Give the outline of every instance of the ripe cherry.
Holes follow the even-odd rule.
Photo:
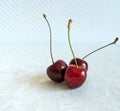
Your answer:
[[[69,65],[66,71],[65,75],[64,79],[65,77],[65,81],[68,86],[73,89],[76,88],[80,87],[85,81],[86,80],[87,72],[86,71],[83,67],[74,65]]]
[[[47,69],[47,73],[50,79],[56,82],[60,82],[64,81],[64,77],[67,66],[65,62],[62,60],[57,60],[54,64],[50,65]]]
[[[114,44],[118,41],[118,38],[114,38],[116,39],[112,42],[104,46],[99,48],[94,51],[93,51],[82,58],[83,59],[76,58],[71,45],[70,38],[70,26],[72,22],[71,18],[68,23],[68,38],[69,44],[72,54],[74,58],[75,59],[71,60],[70,64],[67,69],[65,73],[65,77],[64,78],[66,83],[69,87],[73,89],[76,88],[80,87],[85,81],[87,76],[87,72],[86,72],[88,69],[88,65],[86,61],[84,61],[84,59],[95,52],[108,46]]]
[[[52,61],[53,64],[48,67],[46,72],[47,72],[48,77],[55,82],[61,83],[60,82],[64,81],[64,77],[67,66],[67,64],[62,60],[56,60],[58,61],[54,62],[52,51],[52,37],[51,28],[49,23],[45,14],[43,14],[43,16],[45,19],[48,25],[50,33],[50,53]]]
[[[85,60],[78,58],[76,58],[76,59],[78,66],[79,66],[83,67],[87,72],[88,69],[88,64]],[[73,59],[72,59],[69,64],[75,64],[75,60]]]
[[[117,42],[119,38],[114,38],[116,39],[112,42],[108,44],[97,49],[88,54],[81,59],[80,58],[76,58],[76,59],[78,66],[80,66],[86,69],[87,72],[88,69],[88,65],[86,61],[84,59],[94,53],[97,52],[97,51],[102,49],[106,47],[116,43]],[[75,60],[73,59],[72,59],[69,64],[75,64]]]
[[[66,83],[69,87],[73,89],[76,88],[80,87],[85,81],[87,76],[87,74],[86,69],[78,65],[78,63],[75,57],[75,55],[72,48],[70,40],[70,26],[72,22],[71,18],[70,20],[69,18],[68,25],[68,40],[71,51],[74,58],[74,60],[75,64],[71,65],[69,65],[65,73],[65,77],[64,78]]]

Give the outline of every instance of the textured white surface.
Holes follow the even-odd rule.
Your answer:
[[[119,111],[120,109],[120,67],[119,69],[120,63],[120,47],[117,43],[116,45],[103,50],[86,59],[88,61],[89,67],[88,75],[87,80],[83,86],[77,89],[71,90],[63,83],[59,84],[53,83],[55,82],[50,81],[46,74],[46,70],[47,66],[51,64],[49,53],[46,53],[48,49],[46,47],[42,53],[43,48],[37,47],[32,46],[32,47],[21,48],[7,49],[0,48],[1,55],[0,58],[0,110],[3,111],[40,111],[59,111],[63,110],[72,111],[80,111],[78,110],[87,111],[102,111],[100,110],[107,111],[105,110],[114,111]],[[58,45],[56,49],[63,51],[58,51],[56,55],[56,59],[60,58],[64,60],[68,63],[71,58],[71,54],[67,53],[65,48]],[[97,44],[93,45],[90,43],[89,49],[93,49],[99,45]],[[83,53],[77,49],[76,52],[78,54],[83,55]],[[84,47],[85,51],[89,47]]]
[[[88,76],[86,81],[84,85],[79,88],[74,90],[70,90],[64,83],[57,84],[49,80],[46,74],[46,69],[51,63],[49,51],[49,37],[48,28],[46,23],[42,16],[43,12],[47,13],[50,22],[52,27],[53,33],[53,45],[54,49],[53,51],[55,60],[60,59],[64,59],[68,64],[72,57],[68,46],[67,39],[67,27],[66,27],[68,18],[73,18],[73,23],[71,33],[71,38],[75,52],[77,57],[83,57],[87,53],[103,45],[112,41],[115,37],[120,35],[120,1],[118,0],[54,0],[46,0],[42,1],[38,0],[12,0],[6,1],[0,0],[0,111],[57,111],[65,110],[68,111],[120,111],[120,43],[119,41],[117,44],[98,52],[86,59],[89,65]]]

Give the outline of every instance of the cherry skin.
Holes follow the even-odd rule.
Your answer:
[[[51,65],[47,68],[47,74],[49,78],[55,82],[59,83],[64,81],[64,78],[65,72],[67,68],[67,64],[62,60],[57,60],[56,62]]]
[[[77,67],[76,65],[69,65],[65,73],[65,75],[64,79],[67,85],[72,89],[80,87],[85,81],[87,76],[86,70],[82,67],[80,66]]]
[[[88,68],[88,63],[82,59],[76,58],[77,64],[77,65],[83,67],[87,72]],[[71,64],[75,65],[75,61],[76,60],[72,59],[69,64]]]

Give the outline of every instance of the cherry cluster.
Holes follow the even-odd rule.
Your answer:
[[[65,82],[69,87],[73,89],[82,86],[85,81],[87,76],[88,64],[84,59],[93,53],[97,51],[110,45],[115,44],[118,40],[118,38],[114,38],[116,39],[112,42],[104,46],[99,48],[94,51],[93,51],[85,56],[81,59],[80,58],[76,58],[73,50],[72,47],[70,39],[70,26],[71,28],[72,21],[73,20],[69,19],[67,27],[68,27],[68,41],[71,52],[73,56],[73,58],[70,62],[68,66],[65,61],[61,60],[56,60],[58,61],[54,62],[52,51],[52,37],[51,28],[46,16],[46,14],[43,14],[43,16],[45,19],[48,25],[50,32],[50,53],[52,61],[52,65],[50,65],[47,69],[47,74],[50,79],[55,82],[60,83],[64,81],[65,81]]]

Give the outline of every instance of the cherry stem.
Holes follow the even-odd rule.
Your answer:
[[[72,47],[70,39],[70,28],[72,21],[73,20],[69,19],[68,24],[67,28],[68,26],[68,40],[70,49],[74,58],[75,64],[78,68],[78,64],[74,53]]]
[[[43,14],[43,16],[45,19],[48,25],[50,34],[50,53],[52,62],[54,65],[54,61],[52,51],[52,34],[50,25],[47,19],[46,14]]]
[[[83,60],[90,55],[98,51],[99,50],[100,50],[111,45],[116,43],[119,39],[120,38],[114,38],[116,39],[112,42],[106,45],[95,50],[88,54],[82,58]]]

